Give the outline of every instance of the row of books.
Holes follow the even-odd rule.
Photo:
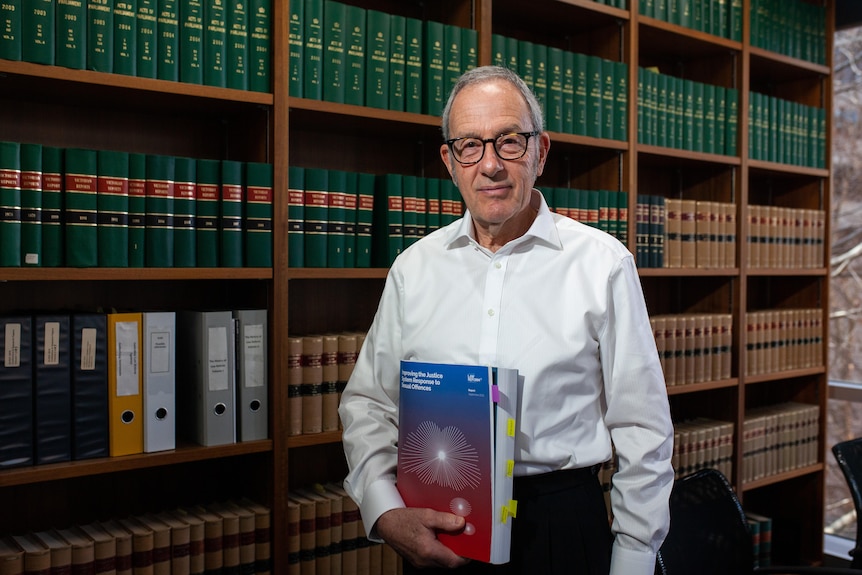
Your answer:
[[[476,66],[478,59],[478,36],[476,31],[434,21],[427,21],[341,3],[333,0],[299,0],[290,3],[289,42],[289,96],[440,116],[451,86],[461,73]]]
[[[702,32],[737,41],[742,41],[742,0],[639,0],[639,14]]]
[[[826,64],[826,6],[821,3],[811,3],[800,0],[750,0],[751,9],[750,40],[753,46],[795,58],[819,64]]]
[[[758,408],[746,409],[743,425],[743,453],[742,464],[743,482],[749,482],[817,463],[819,436],[819,422],[820,414],[818,405],[791,402],[787,402]]]
[[[592,190],[557,187],[543,187],[542,192],[545,197],[550,209],[555,212],[604,231],[612,235],[625,244],[628,237],[628,196],[626,192],[610,190]]]
[[[372,542],[368,540],[357,506],[340,484],[326,483],[289,491],[287,501],[288,534],[286,544],[288,575],[328,574],[356,575],[360,574],[377,575],[398,575],[403,569],[400,558],[391,546]]]
[[[122,518],[0,537],[0,562],[4,575],[23,575],[35,573],[85,573],[125,575],[156,573],[167,575],[182,575],[208,573],[240,573],[266,575],[271,574],[271,510],[247,498],[210,504],[134,515]]]
[[[535,94],[542,107],[546,130],[623,141],[627,139],[628,107],[628,67],[627,63],[608,60],[596,56],[571,52],[555,47],[509,37],[492,34],[492,64],[507,67],[519,74]]]
[[[749,235],[746,245],[748,266],[752,268],[820,268],[824,266],[826,215],[825,210],[799,209],[775,206],[748,205],[746,209],[749,226]]]
[[[826,164],[826,110],[820,107],[807,105],[752,91],[749,94],[749,157],[753,159],[807,167],[824,168]]]
[[[714,85],[676,77],[661,72],[656,68],[638,67],[638,143],[705,153],[734,156],[737,149],[738,114],[738,89]]]
[[[732,422],[701,417],[695,419],[678,422],[674,424],[674,446],[672,456],[672,462],[676,479],[706,468],[713,468],[718,470],[727,477],[731,477],[733,464],[732,457],[734,441],[734,427]]]
[[[624,9],[626,8],[626,0],[593,0],[597,3],[617,8]]]
[[[771,517],[745,510],[746,521],[752,538],[752,547],[754,563],[755,568],[771,566],[772,562],[771,556],[772,542],[773,521]]]
[[[130,0],[124,1],[102,0],[79,1],[31,0],[11,0],[0,3],[0,58],[79,69],[269,93],[271,81],[271,0]]]
[[[59,148],[35,143],[0,142],[0,202],[6,214],[0,222],[0,266],[57,267],[272,267],[273,165],[266,163],[206,159],[76,148]]]
[[[665,222],[666,230],[664,267],[677,268],[736,268],[736,204],[732,203],[668,198],[665,201]]]
[[[175,449],[178,436],[202,445],[214,445],[268,438],[267,310],[140,312],[23,314],[0,317],[0,341],[4,354],[0,391],[5,414],[0,420],[0,468],[5,468]]]
[[[341,394],[353,370],[358,353],[365,339],[365,334],[361,332],[342,332],[288,337],[288,408],[289,412],[288,435],[313,434],[340,429],[338,410]]]
[[[683,385],[731,378],[732,339],[733,331],[731,314],[701,314],[672,314],[651,316],[650,320],[667,386]]]
[[[824,328],[821,308],[793,308],[746,312],[746,375],[755,375],[788,370],[809,368],[823,365]]]

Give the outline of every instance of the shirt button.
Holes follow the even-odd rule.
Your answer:
[[[494,265],[496,269],[500,269],[502,266],[500,262],[495,262],[495,264]]]
[[[492,317],[493,316],[495,315],[495,311],[493,309],[489,309],[487,313],[488,313],[488,315]]]

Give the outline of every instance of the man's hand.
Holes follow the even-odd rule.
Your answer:
[[[465,528],[465,519],[453,514],[418,508],[401,508],[388,511],[379,517],[376,524],[377,534],[413,565],[420,568],[435,567],[455,568],[466,564],[470,560],[459,556],[439,541],[436,534],[442,532],[456,534]]]

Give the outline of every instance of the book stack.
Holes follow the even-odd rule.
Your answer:
[[[799,0],[751,0],[751,18],[750,37],[751,45],[794,58],[823,65],[826,61],[826,9],[824,5],[813,4]]]
[[[665,255],[663,259],[664,267],[673,268],[732,268],[736,266],[736,205],[732,203],[666,198],[664,202],[666,217],[666,229],[664,247]]]
[[[173,450],[176,446],[178,424],[185,432],[185,438],[207,445],[268,438],[267,310],[236,310],[223,312],[181,312],[177,312],[46,313],[0,317],[0,335],[6,354],[1,373],[0,399],[5,411],[0,420],[0,469],[46,463]],[[177,373],[182,374],[185,385],[177,386]],[[203,325],[211,329],[202,332],[194,330]]]
[[[396,575],[401,572],[401,559],[389,545],[369,541],[362,523],[357,505],[347,494],[339,483],[326,483],[288,491],[288,532],[287,549],[289,574],[318,573],[366,573],[376,575]]]
[[[252,573],[266,575],[271,574],[271,513],[270,508],[244,498],[208,504],[141,514],[55,529],[36,531],[0,537],[0,557],[5,573],[13,574],[34,572],[127,573],[138,572],[160,573],[166,575],[212,572]]]
[[[826,211],[810,209],[798,209],[774,206],[748,205],[747,210],[747,217],[749,224],[749,234],[746,240],[747,260],[751,268],[819,268],[824,266],[825,224]]]
[[[150,0],[128,1],[90,0],[86,2],[41,0],[4,4],[0,12],[3,17],[3,35],[0,44],[0,58],[109,73],[261,92],[271,92],[271,0],[236,0],[225,4],[218,0]]]
[[[822,310],[817,308],[791,308],[783,309],[764,310],[746,313],[746,375],[751,376],[789,370],[809,368],[822,365],[824,330],[822,320]]]
[[[772,528],[772,518],[760,514],[745,510],[746,521],[751,532],[754,563],[755,568],[771,566]]]
[[[742,464],[743,482],[749,482],[817,463],[817,450],[819,442],[819,408],[815,405],[791,402],[746,409],[743,427],[743,455]]]
[[[636,263],[639,267],[663,267],[665,263],[665,246],[667,219],[666,199],[662,196],[643,194],[638,194],[635,213]]]
[[[749,136],[749,158],[764,161],[815,168],[824,168],[826,164],[826,121],[824,108],[806,105],[751,91],[750,93],[748,122]]]
[[[625,244],[628,236],[628,197],[626,192],[609,190],[585,190],[559,187],[553,188],[545,187],[543,192],[550,209],[555,212],[604,231],[612,235]]]
[[[680,422],[674,424],[674,447],[672,457],[672,462],[675,472],[675,478],[680,478],[705,468],[713,468],[719,470],[727,477],[731,477],[732,470],[733,436],[733,422],[715,420],[707,418],[697,418]]]
[[[732,338],[732,314],[670,314],[651,316],[650,319],[667,386],[675,386],[727,379],[731,378]]]
[[[739,42],[742,40],[742,0],[639,0],[639,14],[645,16]]]

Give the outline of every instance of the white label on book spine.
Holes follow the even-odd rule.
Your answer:
[[[60,326],[59,322],[46,322],[44,328],[44,346],[43,365],[59,365],[59,348]]]
[[[96,361],[96,345],[97,329],[93,328],[83,328],[81,334],[81,352],[80,371],[91,371],[95,369]]]
[[[150,353],[150,373],[165,373],[169,372],[170,362],[170,332],[166,331],[160,332],[152,332],[150,335],[149,349]]]
[[[243,334],[245,387],[249,388],[258,387],[263,387],[265,383],[265,359],[263,324],[254,324],[245,326]]]
[[[208,327],[208,369],[209,373],[208,382],[209,391],[223,391],[229,389],[228,362],[228,340],[226,327],[222,326]]]
[[[138,322],[117,322],[115,327],[116,339],[117,391],[117,396],[133,396],[139,394],[138,379]]]
[[[4,364],[6,368],[15,368],[20,367],[20,355],[21,351],[20,347],[21,339],[21,323],[8,323],[5,327],[5,335]]]

